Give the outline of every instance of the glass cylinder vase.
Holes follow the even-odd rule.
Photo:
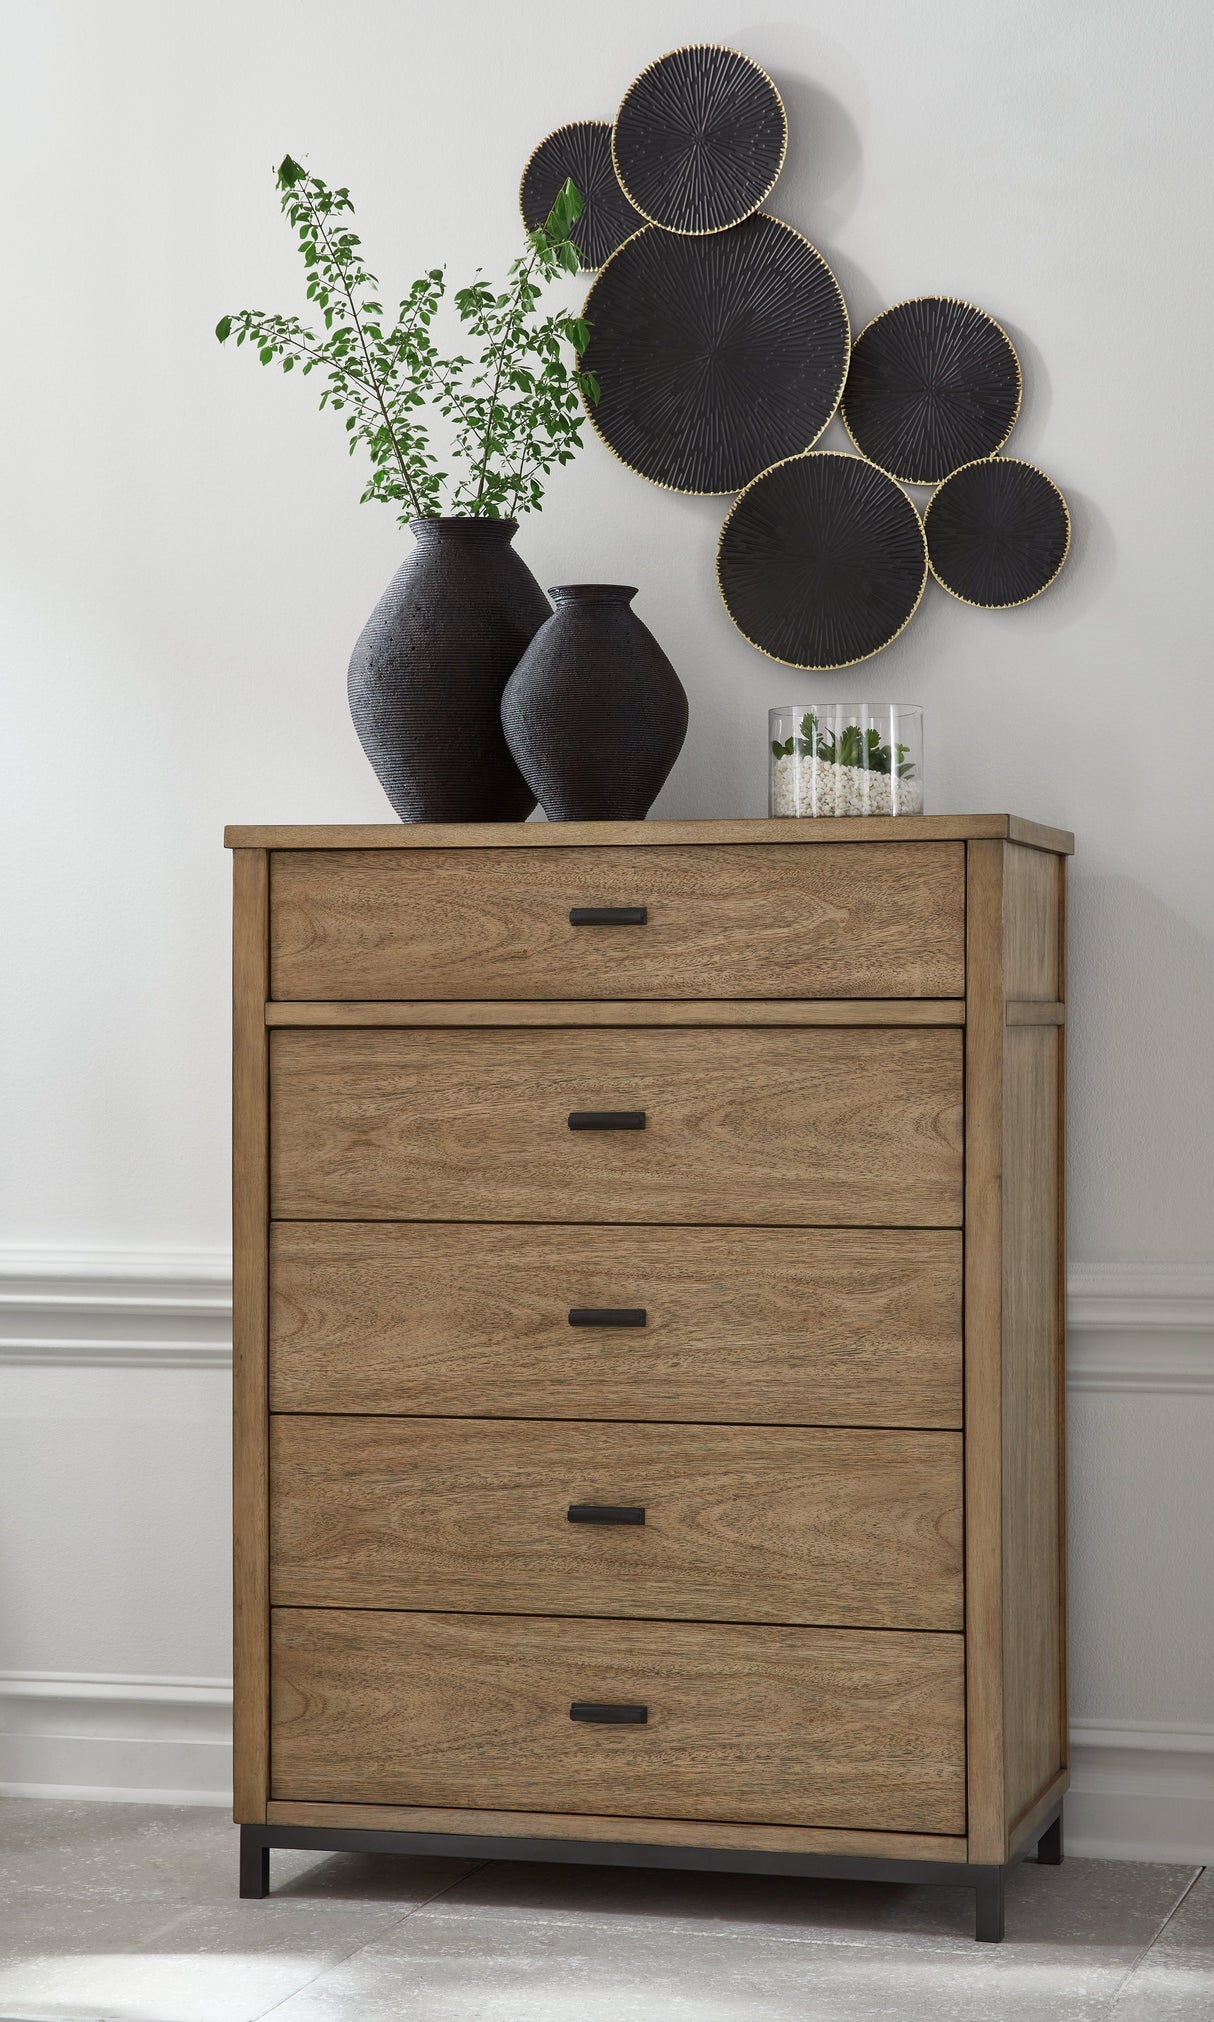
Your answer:
[[[919,705],[893,704],[873,708],[865,704],[811,703],[785,706],[769,710],[769,813],[774,817],[901,815],[923,813],[923,712]]]

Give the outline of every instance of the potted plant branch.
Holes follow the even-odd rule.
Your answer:
[[[295,318],[248,310],[223,316],[215,335],[255,347],[262,364],[323,378],[320,405],[341,414],[352,455],[362,449],[371,466],[361,500],[389,503],[417,542],[369,618],[350,661],[347,693],[359,738],[397,814],[412,821],[523,819],[535,804],[501,736],[500,696],[511,671],[550,609],[540,587],[511,546],[519,514],[540,508],[546,477],[581,447],[584,401],[598,399],[597,382],[576,365],[589,333],[582,319],[541,305],[547,286],[581,265],[572,231],[583,208],[580,194],[566,181],[545,223],[532,232],[499,291],[479,274],[451,298],[464,349],[441,351],[433,327],[446,293],[445,270],[435,267],[416,279],[389,318],[350,221],[354,214],[348,189],[331,188],[288,155],[276,172],[281,208],[295,232],[320,330]]]

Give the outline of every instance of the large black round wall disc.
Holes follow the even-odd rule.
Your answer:
[[[751,215],[770,194],[783,164],[787,143],[787,119],[780,95],[770,77],[752,60],[731,49],[715,45],[695,45],[676,50],[649,65],[628,89],[616,116],[612,142],[616,171],[628,197],[649,221],[671,231],[698,235],[722,230]]]
[[[606,443],[633,471],[672,490],[708,494],[739,490],[769,464],[810,447],[835,412],[846,373],[850,339],[847,312],[835,278],[819,253],[792,228],[764,214],[727,232],[703,237],[676,236],[647,226],[608,260],[589,292],[584,312],[592,331],[582,363],[600,381],[601,397],[587,412]]]
[[[1016,352],[1005,332],[985,311],[953,298],[930,296],[896,304],[869,323],[855,340],[842,406],[844,423],[861,454],[901,482],[937,484],[963,463],[998,452],[1011,434],[1020,406],[1021,376]]]
[[[583,211],[570,234],[581,255],[584,269],[598,268],[630,235],[646,223],[621,190],[611,156],[611,124],[605,121],[581,121],[558,128],[539,143],[524,169],[520,189],[520,210],[528,230],[543,225],[562,186],[571,178],[583,200]]]
[[[1009,608],[1029,601],[1045,590],[1061,570],[1070,545],[1070,517],[1065,500],[1055,483],[1036,467],[1016,459],[997,457],[975,461],[954,472],[933,494],[924,519],[931,569],[941,586],[960,600],[984,608]]]
[[[922,524],[914,506],[898,485],[863,459],[830,450],[791,458],[762,473],[739,497],[723,525],[716,568],[722,597],[734,624],[757,650],[785,664],[818,671],[845,667],[872,656],[897,637],[915,613],[927,580],[927,553]]]

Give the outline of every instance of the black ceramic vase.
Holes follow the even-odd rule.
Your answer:
[[[555,611],[536,634],[508,682],[500,707],[506,739],[519,769],[550,820],[644,819],[682,748],[688,721],[688,699],[676,672],[649,630],[630,608],[634,587],[605,584],[580,584],[551,588]]]
[[[502,732],[500,705],[504,685],[533,636],[551,613],[541,587],[511,546],[518,525],[512,520],[437,518],[410,522],[416,545],[385,590],[353,650],[348,673],[349,706],[360,742],[396,813],[406,822],[524,821],[536,799],[513,761]]]

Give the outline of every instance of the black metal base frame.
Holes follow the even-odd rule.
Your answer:
[[[1009,1874],[1027,1854],[1027,1847],[1005,1866],[910,1860],[784,1854],[741,1850],[547,1838],[242,1824],[240,1828],[240,1896],[259,1900],[269,1893],[269,1858],[271,1848],[331,1852],[382,1852],[407,1855],[634,1867],[955,1886],[976,1892],[976,1940],[999,1943],[1004,1933],[1004,1885]],[[1038,1827],[1036,1861],[1057,1866],[1063,1861],[1061,1801]]]

